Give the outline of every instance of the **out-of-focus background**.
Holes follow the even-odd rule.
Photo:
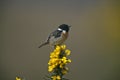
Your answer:
[[[69,38],[65,43],[72,52],[69,58],[72,59],[72,63],[68,65],[70,72],[65,76],[71,80],[120,80],[120,0],[48,0],[2,0],[0,2],[0,80],[15,80],[16,75],[17,76],[23,77],[27,80],[43,80],[43,78],[47,73],[47,65],[49,58],[49,53],[51,52],[51,48],[48,46],[43,47],[39,49],[38,47],[47,37],[49,33],[57,28],[61,24],[65,23],[72,26],[70,32]]]

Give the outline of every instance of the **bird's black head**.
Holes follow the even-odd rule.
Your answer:
[[[59,28],[66,31],[67,32],[70,30],[68,29],[72,26],[68,26],[67,24],[63,24],[59,26]]]

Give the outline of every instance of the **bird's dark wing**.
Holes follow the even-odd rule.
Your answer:
[[[48,41],[50,41],[48,40],[52,37],[57,38],[61,36],[62,31],[57,30],[53,32],[49,35],[47,42]]]

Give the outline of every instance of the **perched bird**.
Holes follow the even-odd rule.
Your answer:
[[[58,29],[51,33],[50,34],[45,42],[38,47],[41,48],[43,46],[48,44],[52,46],[60,45],[67,39],[69,30],[71,26],[68,26],[67,24],[63,24],[59,26]]]

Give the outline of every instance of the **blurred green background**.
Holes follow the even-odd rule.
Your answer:
[[[68,65],[70,72],[65,76],[71,80],[120,80],[120,0],[48,0],[2,0],[0,2],[0,80],[15,80],[15,77],[18,76],[26,78],[26,80],[43,80],[44,75],[48,73],[47,70],[47,65],[49,58],[49,53],[51,52],[51,48],[48,46],[43,47],[39,49],[38,47],[47,37],[49,33],[57,28],[61,24],[65,23],[72,26],[70,32],[69,38],[65,43],[72,52],[70,57],[73,62]]]

